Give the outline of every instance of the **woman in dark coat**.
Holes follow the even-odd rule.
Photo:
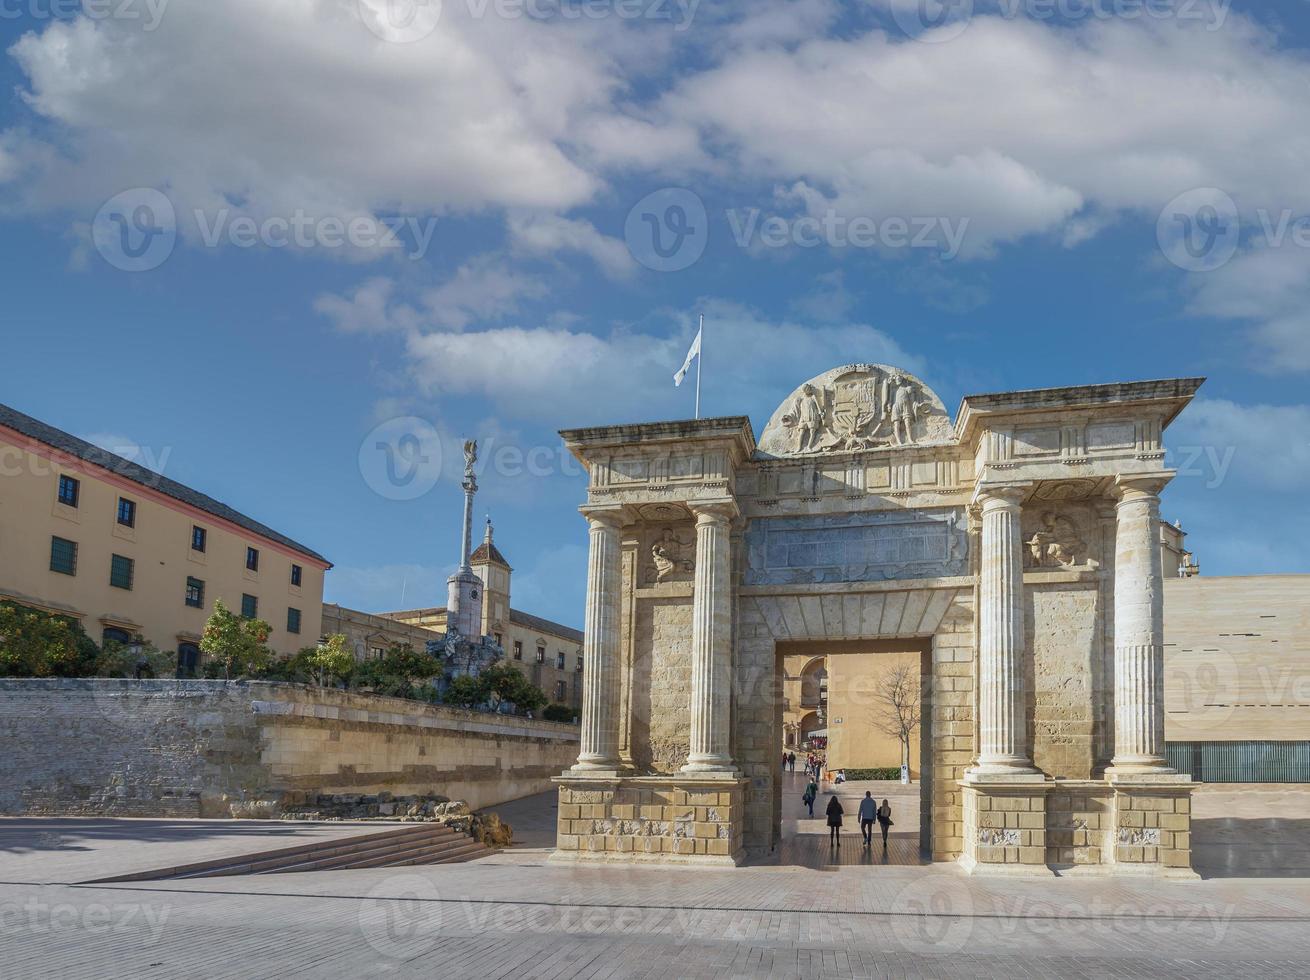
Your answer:
[[[838,798],[834,795],[827,806],[827,823],[830,829],[830,845],[840,846],[840,829],[842,825],[843,808]]]
[[[889,828],[894,822],[891,817],[891,808],[887,799],[884,799],[877,811],[877,819],[880,825],[881,830],[883,847],[886,849]]]

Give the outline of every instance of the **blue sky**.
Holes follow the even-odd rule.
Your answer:
[[[966,393],[1169,376],[1208,375],[1201,397],[1168,434],[1180,475],[1165,496],[1165,516],[1182,521],[1207,575],[1310,571],[1304,489],[1310,476],[1310,193],[1310,23],[1304,3],[1007,0],[941,5],[916,1],[597,4],[448,0],[440,8],[370,0],[125,0],[77,13],[49,0],[7,3],[0,18],[0,234],[5,256],[0,321],[6,370],[0,401],[158,467],[325,553],[334,563],[326,598],[369,610],[440,602],[458,550],[460,439],[483,441],[479,518],[489,510],[515,574],[515,606],[578,626],[586,571],[581,474],[559,451],[559,427],[690,416],[692,391],[671,386],[700,312],[707,317],[703,411],[765,419],[797,383],[841,363],[881,360],[913,370],[954,409]],[[411,446],[428,461],[397,485],[377,444],[392,444],[407,475]],[[652,251],[652,220],[668,258]]]

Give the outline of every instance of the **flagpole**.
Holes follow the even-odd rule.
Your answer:
[[[698,421],[700,417],[700,396],[704,341],[703,334],[703,314],[700,314],[698,332],[698,336],[700,339],[700,350],[697,357],[697,371],[695,405],[695,417]]]

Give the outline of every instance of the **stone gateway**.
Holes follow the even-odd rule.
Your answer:
[[[1163,431],[1194,397],[1202,378],[1120,383],[968,396],[953,423],[937,394],[908,372],[882,365],[853,363],[811,379],[782,402],[756,443],[748,418],[733,417],[568,430],[560,434],[590,475],[585,517],[590,527],[581,741],[577,764],[556,779],[560,794],[556,859],[730,864],[768,859],[779,844],[782,800],[777,758],[784,743],[782,661],[788,652],[831,642],[899,640],[921,653],[921,848],[936,861],[955,860],[974,873],[1039,873],[1082,865],[1120,872],[1190,875],[1190,777],[1167,768],[1164,751],[1163,589],[1158,496],[1173,474],[1164,468]]]

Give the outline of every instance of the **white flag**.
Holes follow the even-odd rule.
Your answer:
[[[700,355],[701,348],[702,332],[703,327],[700,327],[688,351],[682,367],[674,374],[675,386],[680,386],[691,366],[694,359]]]

